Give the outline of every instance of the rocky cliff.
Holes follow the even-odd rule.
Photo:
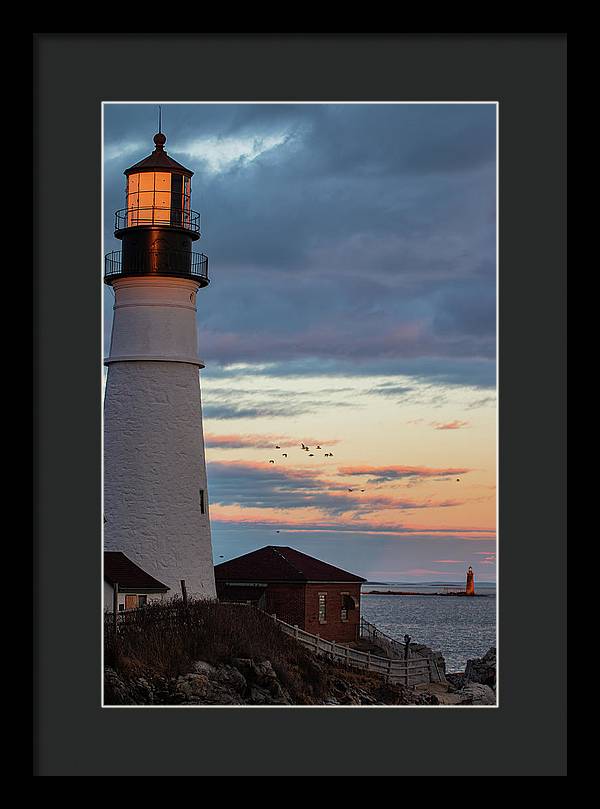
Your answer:
[[[238,706],[340,705],[437,705],[439,699],[434,695],[401,685],[389,684],[376,675],[350,670],[323,660],[315,663],[321,683],[321,692],[317,698],[308,688],[303,695],[296,689],[294,695],[281,680],[270,661],[245,658],[233,658],[228,662],[215,665],[199,660],[194,663],[189,672],[175,677],[154,676],[145,674],[127,677],[111,668],[105,669],[105,705],[207,705]]]

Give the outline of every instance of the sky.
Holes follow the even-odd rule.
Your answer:
[[[206,365],[201,380],[213,549],[216,564],[265,545],[288,545],[377,582],[462,581],[470,564],[478,581],[496,581],[496,108],[495,104],[165,104],[161,113],[168,154],[194,171],[191,208],[201,213],[202,240],[194,245],[209,256],[210,285],[198,295],[199,353]],[[155,104],[104,104],[104,253],[121,247],[112,234],[114,211],[125,206],[123,170],[152,152],[158,111]],[[105,287],[104,340],[107,354],[112,317],[112,291]]]

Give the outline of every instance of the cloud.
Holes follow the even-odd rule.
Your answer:
[[[442,559],[437,559],[432,561],[434,561],[434,563],[447,564],[465,564],[464,560]]]
[[[495,528],[463,526],[445,526],[434,528],[424,526],[408,525],[396,520],[379,521],[358,519],[351,515],[336,515],[329,517],[308,516],[302,512],[288,513],[271,512],[265,509],[235,509],[217,504],[211,507],[211,524],[221,527],[234,527],[240,529],[251,529],[269,531],[275,528],[281,533],[298,534],[335,534],[345,537],[349,536],[402,538],[423,539],[439,541],[453,539],[458,539],[469,542],[476,541],[495,541]]]
[[[431,422],[432,427],[437,430],[455,430],[470,426],[469,425],[469,422],[465,421],[455,420],[454,421],[443,423],[435,422]]]
[[[348,476],[371,476],[370,482],[379,483],[402,479],[434,478],[441,479],[465,474],[473,470],[461,467],[433,468],[421,466],[380,466],[354,465],[338,467],[338,474]]]
[[[263,136],[211,136],[197,139],[177,145],[177,153],[195,161],[200,161],[208,172],[214,174],[226,171],[235,166],[246,165],[270,150],[285,143],[289,136],[285,133]]]
[[[211,285],[200,295],[199,318],[203,354],[212,364],[255,363],[298,364],[285,373],[302,374],[301,363],[320,365],[322,374],[372,373],[378,363],[389,374],[405,374],[444,383],[495,386],[495,194],[495,105],[268,105],[170,105],[163,109],[168,152],[194,169],[192,202],[203,216],[203,250],[210,255]],[[118,104],[105,106],[105,250],[121,248],[112,233],[113,211],[123,206],[123,169],[152,150],[151,135],[155,130],[155,106]],[[140,141],[140,132],[149,132],[145,146]]]
[[[429,498],[420,500],[366,491],[338,482],[329,480],[311,470],[301,469],[263,462],[227,461],[210,461],[207,466],[209,479],[211,503],[221,506],[238,506],[242,508],[289,510],[315,510],[321,514],[333,515],[352,514],[358,517],[384,511],[412,512],[424,509],[444,509],[463,505],[464,501],[454,499],[436,500]],[[311,519],[315,519],[315,514],[311,512]]]
[[[302,441],[307,444],[321,444],[327,446],[331,446],[339,443],[339,439],[319,439],[305,438],[301,441],[295,438],[290,438],[289,436],[257,434],[240,434],[218,435],[208,432],[205,436],[205,445],[209,448],[236,449],[243,448],[274,449],[276,444],[283,448],[298,447]]]

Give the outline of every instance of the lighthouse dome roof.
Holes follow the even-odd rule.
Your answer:
[[[149,171],[165,171],[182,174],[192,178],[194,172],[184,166],[177,161],[170,157],[164,149],[164,145],[166,141],[166,136],[159,132],[154,136],[155,150],[149,155],[123,172],[127,176],[133,173]]]

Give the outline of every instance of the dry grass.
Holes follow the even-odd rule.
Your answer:
[[[270,617],[251,607],[210,601],[192,600],[185,606],[180,599],[167,604],[157,603],[121,616],[116,645],[114,644],[111,619],[107,618],[105,629],[105,663],[128,677],[143,675],[170,677],[188,672],[193,661],[203,660],[213,664],[226,663],[233,658],[250,658],[257,661],[270,660],[281,683],[295,699],[311,702],[320,699],[327,689],[328,677],[327,669],[296,642],[281,631]]]

